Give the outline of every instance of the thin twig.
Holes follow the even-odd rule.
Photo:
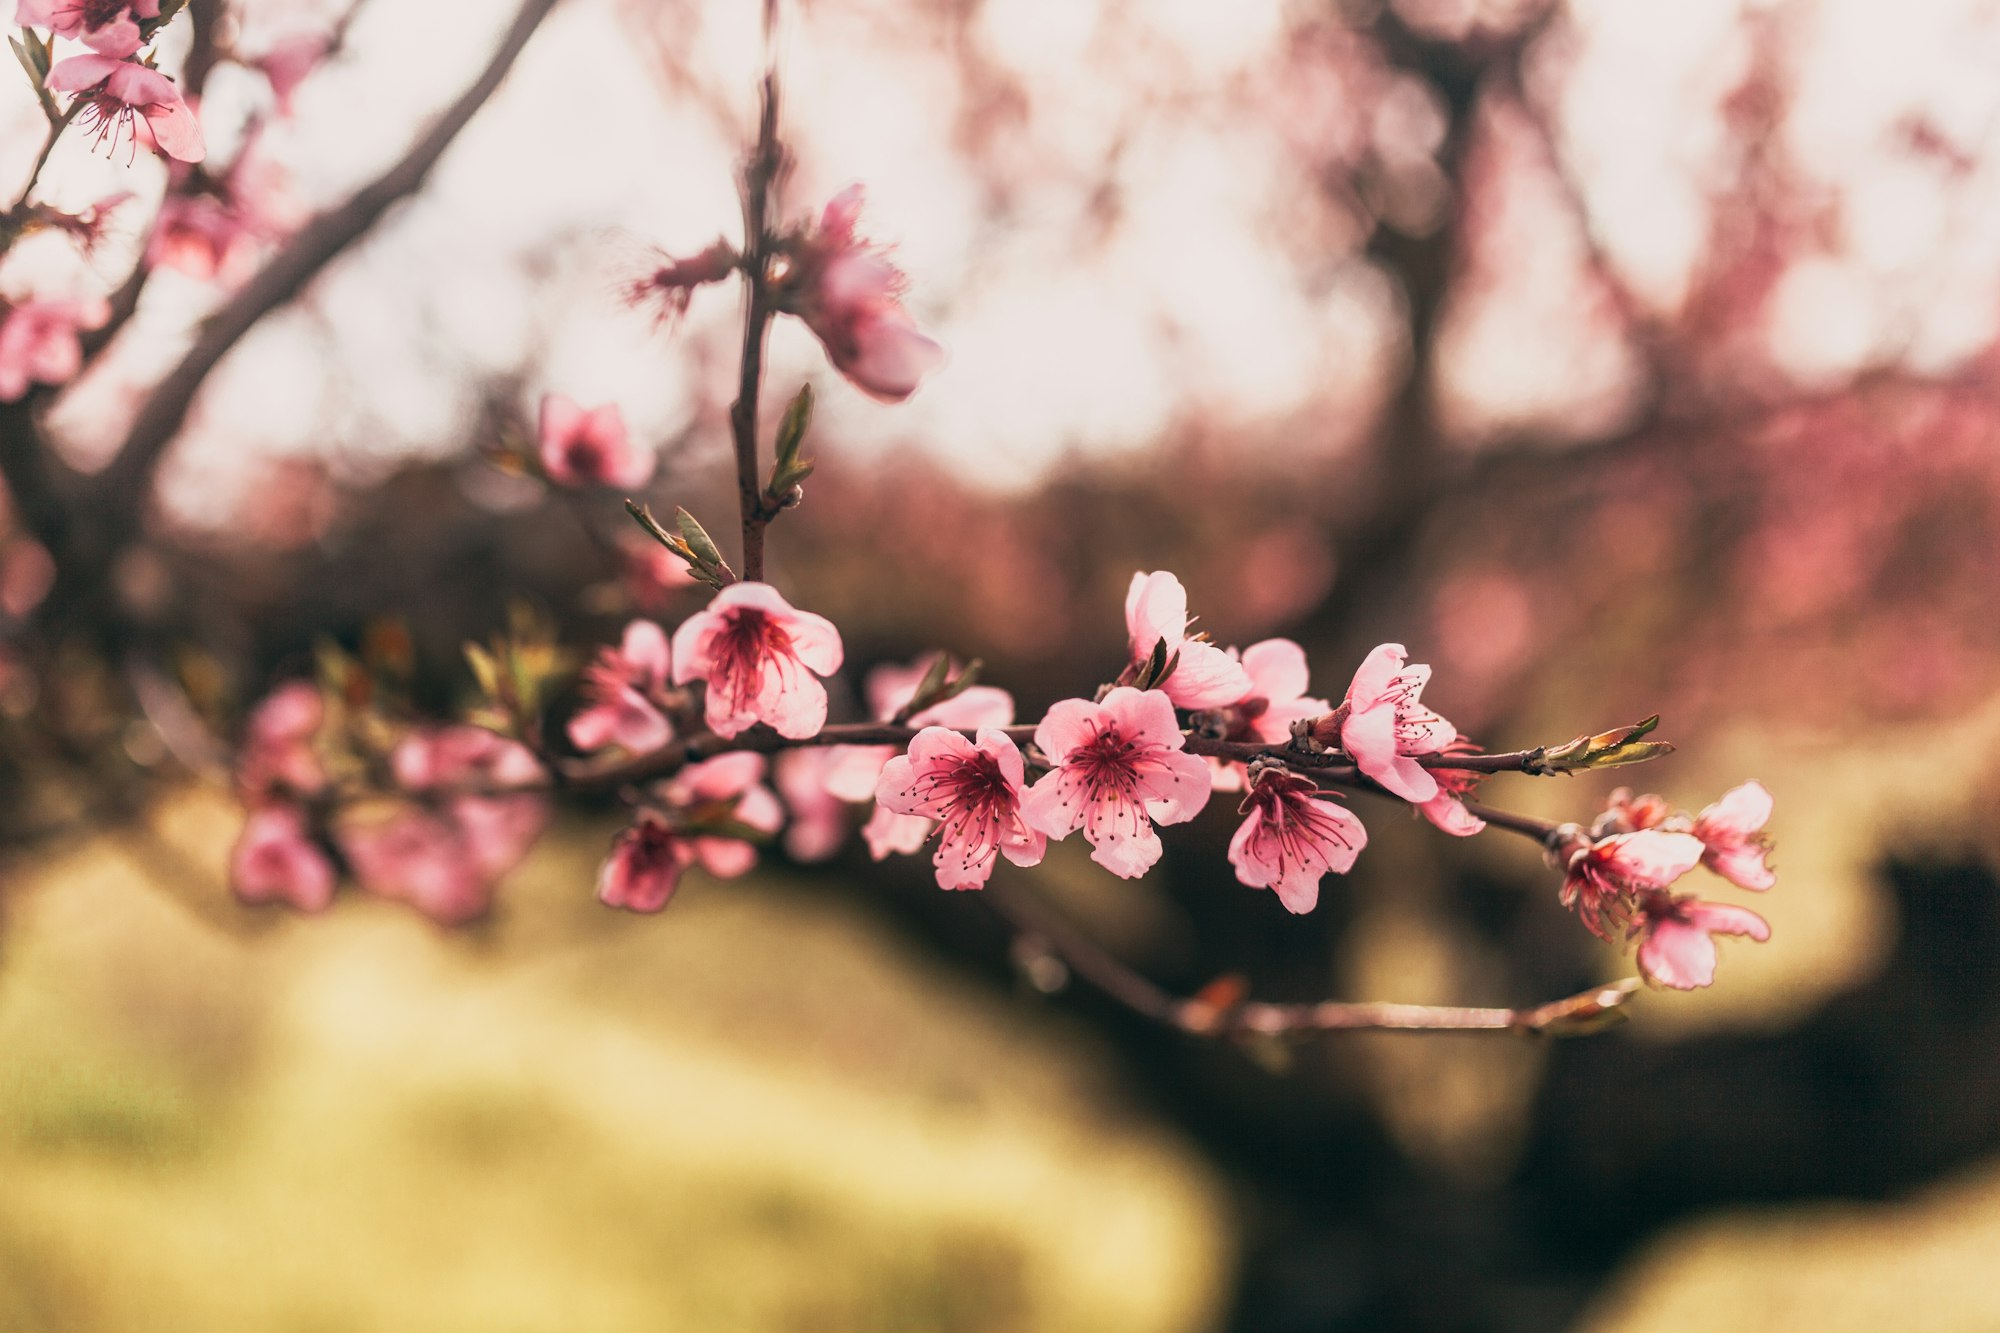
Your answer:
[[[1175,996],[1124,963],[1058,913],[998,882],[985,889],[983,898],[1010,924],[1048,949],[1072,971],[1113,1000],[1141,1016],[1197,1037],[1286,1037],[1341,1031],[1558,1033],[1589,1030],[1613,1015],[1638,988],[1636,979],[1624,979],[1543,1005],[1526,1008],[1490,1008],[1374,1002],[1321,1002],[1300,1004],[1240,1003],[1232,1005]]]

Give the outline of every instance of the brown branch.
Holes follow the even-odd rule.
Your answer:
[[[440,158],[504,80],[523,48],[558,0],[525,0],[485,69],[399,162],[336,208],[314,217],[261,271],[205,323],[193,346],[143,404],[119,453],[100,478],[93,497],[96,508],[111,524],[128,526],[144,501],[157,465],[181,427],[196,394],[214,367],[263,317],[296,297],[327,265],[368,232],[394,204],[419,190]]]
[[[744,173],[744,249],[742,263],[747,285],[745,320],[737,398],[730,409],[742,533],[742,578],[756,582],[764,578],[764,532],[773,512],[765,504],[759,470],[757,435],[764,346],[772,312],[769,289],[769,268],[774,242],[773,209],[775,190],[785,166],[785,152],[778,138],[779,92],[775,56],[778,0],[765,0],[764,13],[766,64],[761,84],[758,138]]]
[[[1190,1035],[1207,1038],[1289,1037],[1331,1032],[1364,1031],[1556,1034],[1583,1032],[1622,1018],[1621,1006],[1639,989],[1637,978],[1627,978],[1549,1003],[1527,1008],[1487,1008],[1378,1002],[1283,1004],[1248,1002],[1225,1006],[1205,999],[1176,997],[1124,963],[1059,914],[997,882],[984,889],[984,899],[1010,924],[1048,949],[1072,971],[1113,1000],[1141,1016]]]

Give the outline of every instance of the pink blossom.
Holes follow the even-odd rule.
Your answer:
[[[32,383],[59,385],[71,380],[83,366],[79,330],[100,328],[110,317],[109,305],[101,299],[40,298],[26,300],[6,308],[0,323],[0,403],[22,399]]]
[[[343,824],[336,836],[342,852],[362,888],[376,895],[406,903],[440,925],[458,925],[482,915],[490,908],[496,876],[486,873],[472,840],[458,822],[407,806],[386,818]]]
[[[291,232],[301,219],[284,172],[266,158],[246,150],[224,183],[193,192],[171,191],[160,207],[148,244],[146,263],[153,267],[171,267],[202,281],[219,280],[232,286],[250,275],[264,245]]]
[[[516,866],[539,837],[548,819],[548,800],[530,790],[547,781],[540,764],[524,746],[479,727],[456,725],[418,729],[403,739],[390,754],[391,768],[400,786],[410,793],[441,797],[442,823],[463,843],[468,861],[490,883]]]
[[[142,39],[139,21],[159,17],[159,0],[18,0],[15,22],[21,26],[48,27],[55,35],[81,41],[101,56],[122,59],[138,52]]]
[[[625,629],[620,648],[604,648],[584,674],[584,691],[591,705],[573,716],[568,725],[568,737],[580,750],[591,751],[613,744],[637,755],[663,747],[672,739],[673,729],[655,699],[666,686],[669,670],[669,643],[663,630],[651,621],[634,620]]]
[[[1019,749],[1002,730],[982,727],[973,742],[947,727],[924,727],[912,741],[907,754],[890,759],[880,775],[876,795],[879,806],[897,813],[939,821],[938,846],[933,859],[941,889],[983,888],[999,855],[1020,866],[1039,864],[1045,852],[1046,836],[1023,820],[1021,809],[1024,768]]]
[[[1310,675],[1305,650],[1292,640],[1277,638],[1260,642],[1243,651],[1239,659],[1250,683],[1244,695],[1218,714],[1226,728],[1222,739],[1277,745],[1290,743],[1294,722],[1325,715],[1333,706],[1326,700],[1305,695]],[[1236,791],[1245,788],[1243,764],[1211,758],[1211,776],[1215,791]],[[1164,686],[1171,696],[1172,678]]]
[[[276,688],[253,709],[248,719],[238,762],[238,788],[247,800],[257,800],[276,790],[295,796],[310,796],[322,790],[327,778],[314,744],[325,714],[319,688],[310,681],[294,680]]]
[[[800,317],[824,345],[835,367],[862,391],[884,402],[906,399],[943,360],[943,347],[920,331],[900,302],[906,280],[880,249],[857,238],[855,229],[863,199],[862,187],[855,184],[828,202],[817,229],[797,241],[793,269],[779,295],[784,308]]]
[[[1261,765],[1254,771],[1251,789],[1238,810],[1247,817],[1231,840],[1228,856],[1241,882],[1252,887],[1272,888],[1289,912],[1310,912],[1317,904],[1321,879],[1327,873],[1347,873],[1366,844],[1366,831],[1358,817],[1319,792],[1314,783],[1277,765]]]
[[[1475,790],[1484,775],[1467,769],[1437,768],[1429,771],[1437,786],[1436,796],[1417,805],[1421,814],[1438,829],[1451,835],[1463,837],[1476,835],[1486,828],[1486,822],[1468,810],[1464,802]],[[1474,754],[1480,748],[1461,737],[1443,747],[1442,754]]]
[[[658,251],[652,251],[654,261],[642,273],[622,283],[622,295],[634,307],[657,306],[656,321],[659,326],[669,325],[685,314],[696,287],[724,280],[734,271],[741,258],[727,242],[719,240],[703,251],[683,260]]]
[[[174,268],[204,282],[220,277],[231,284],[242,279],[254,264],[260,240],[250,226],[223,200],[209,193],[191,196],[171,195],[162,204],[148,243],[146,262],[153,268]]]
[[[996,687],[975,685],[913,714],[907,721],[911,727],[942,726],[962,731],[990,727],[1003,728],[1013,723],[1014,702],[1010,692]],[[873,801],[881,769],[898,751],[894,745],[832,747],[826,777],[828,790],[845,801]],[[928,657],[908,665],[884,664],[871,669],[864,685],[873,718],[887,724],[911,702],[933,663]]]
[[[324,34],[303,33],[284,38],[249,63],[264,74],[272,89],[279,114],[290,117],[293,108],[292,94],[325,58],[331,49],[331,40]]]
[[[615,403],[585,411],[567,395],[548,393],[542,398],[539,423],[540,461],[549,480],[568,487],[597,485],[626,490],[639,488],[651,478],[657,461],[654,450],[631,442],[622,415]]]
[[[597,885],[598,899],[606,905],[642,913],[656,913],[664,908],[676,892],[682,875],[695,858],[691,846],[657,813],[643,809],[631,825],[621,831],[601,868]]]
[[[1580,846],[1570,854],[1559,898],[1565,907],[1574,907],[1586,927],[1602,938],[1610,938],[1606,922],[1622,923],[1630,918],[1635,898],[1646,891],[1663,890],[1700,863],[1703,852],[1701,841],[1686,833],[1650,829],[1604,837]]]
[[[1693,823],[1692,834],[1704,844],[1703,862],[1716,873],[1742,888],[1761,891],[1772,887],[1776,879],[1766,860],[1769,850],[1768,836],[1763,832],[1773,809],[1773,797],[1761,783],[1753,780],[1740,785],[1700,812]]]
[[[848,822],[845,803],[827,788],[827,771],[834,758],[829,747],[807,747],[780,752],[774,762],[774,777],[778,791],[791,815],[784,842],[787,855],[802,863],[824,861],[836,854],[847,836]]]
[[[1361,771],[1392,793],[1414,803],[1427,803],[1437,795],[1437,784],[1431,773],[1409,756],[1438,753],[1457,737],[1455,727],[1420,703],[1420,694],[1431,673],[1428,665],[1405,666],[1406,652],[1401,644],[1383,644],[1371,652],[1356,673],[1346,695],[1340,731],[1342,745]]]
[[[1619,787],[1609,794],[1605,810],[1593,825],[1593,832],[1600,836],[1666,826],[1673,816],[1671,807],[1663,797],[1657,794],[1635,795],[1631,788]]]
[[[332,900],[336,876],[330,860],[310,836],[304,811],[287,804],[272,804],[252,810],[230,856],[230,882],[237,895],[249,903],[283,902],[304,912],[323,911]]]
[[[198,163],[206,156],[200,125],[170,79],[143,65],[95,54],[74,56],[55,64],[45,84],[52,91],[74,93],[87,103],[77,122],[86,134],[94,127],[98,144],[110,139],[114,152],[120,133],[138,134],[133,121],[142,116],[159,151],[182,162]]]
[[[1074,698],[1055,703],[1037,728],[1034,740],[1054,768],[1030,789],[1021,809],[1029,825],[1058,840],[1081,828],[1093,846],[1092,859],[1122,877],[1137,878],[1158,861],[1163,849],[1153,825],[1187,822],[1206,804],[1210,794],[1209,770],[1199,757],[1187,754],[1171,701],[1163,692],[1122,686],[1112,689],[1100,704]]]
[[[934,822],[922,816],[902,814],[878,804],[860,831],[874,861],[882,861],[895,854],[909,855],[918,852],[928,839]]]
[[[684,871],[697,863],[717,878],[733,878],[754,867],[757,852],[747,840],[716,830],[733,824],[763,833],[774,832],[783,821],[783,811],[775,795],[760,783],[764,774],[764,756],[746,752],[736,752],[688,767],[654,789],[662,808],[642,808],[632,824],[619,835],[599,873],[598,896],[606,905],[647,913],[660,911],[675,894]]]
[[[622,544],[622,585],[632,604],[644,611],[657,612],[667,607],[682,590],[695,586],[696,582],[687,563],[667,548],[651,538],[642,536],[630,539]]]
[[[1769,939],[1770,928],[1763,918],[1747,909],[1661,893],[1647,902],[1640,927],[1645,934],[1637,954],[1638,967],[1651,982],[1686,991],[1711,985],[1718,956],[1713,935],[1722,934],[1746,937],[1761,942]]]
[[[1178,653],[1178,665],[1159,687],[1176,706],[1188,709],[1218,708],[1239,702],[1252,691],[1252,680],[1245,666],[1235,656],[1203,640],[1188,637],[1187,594],[1177,577],[1168,571],[1134,574],[1124,605],[1132,663],[1144,663],[1162,640],[1170,657]],[[1283,666],[1274,660],[1269,665],[1281,671]]]
[[[681,685],[700,678],[706,682],[705,714],[708,727],[723,738],[732,737],[761,721],[789,739],[806,739],[818,733],[826,720],[827,694],[818,677],[837,672],[844,657],[839,631],[826,618],[792,608],[770,584],[740,581],[723,588],[704,610],[687,619],[675,632],[672,647],[674,682]]]

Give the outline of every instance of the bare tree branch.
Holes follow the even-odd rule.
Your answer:
[[[558,0],[524,0],[500,45],[480,75],[399,162],[338,207],[315,217],[230,301],[210,318],[178,366],[157,386],[140,411],[118,455],[101,476],[92,497],[95,507],[113,523],[130,522],[145,500],[155,470],[182,424],[197,392],[215,366],[264,316],[295,298],[332,260],[367,233],[394,204],[419,190],[442,155],[502,83],[525,45]]]

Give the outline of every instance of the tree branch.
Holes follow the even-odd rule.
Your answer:
[[[214,367],[263,317],[296,297],[328,264],[369,231],[394,204],[421,189],[433,167],[504,80],[523,48],[558,0],[524,0],[503,39],[484,70],[398,163],[341,205],[314,218],[227,304],[210,317],[188,353],[145,402],[113,463],[102,474],[92,496],[93,504],[114,525],[129,525],[145,499],[158,463],[184,422],[195,395]]]
[[[1339,1031],[1581,1033],[1622,1018],[1621,1006],[1639,989],[1637,978],[1627,978],[1549,1003],[1527,1008],[1487,1008],[1378,1002],[1279,1004],[1176,997],[1132,969],[1062,917],[1036,901],[997,882],[984,889],[983,899],[1013,926],[1048,949],[1070,969],[1113,1000],[1141,1016],[1200,1038],[1289,1037]]]
[[[779,93],[776,66],[777,0],[764,0],[765,68],[761,83],[758,139],[744,173],[744,269],[748,287],[737,399],[730,409],[742,531],[742,578],[760,582],[764,576],[764,530],[770,519],[760,482],[757,439],[764,343],[773,312],[769,298],[769,264],[773,238],[772,213],[775,189],[784,168],[784,150],[778,138]]]

